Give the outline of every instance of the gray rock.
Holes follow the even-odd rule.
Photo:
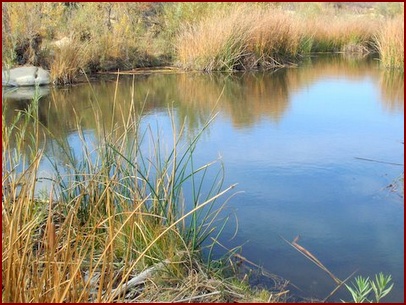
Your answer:
[[[2,86],[26,86],[45,85],[51,83],[50,77],[50,73],[40,67],[31,66],[29,67],[20,67],[7,70],[2,70]]]

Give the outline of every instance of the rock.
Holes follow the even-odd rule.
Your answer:
[[[45,70],[40,67],[31,66],[29,67],[21,67],[15,68],[8,70],[2,70],[2,86],[26,86],[45,85],[51,83],[49,72]]]

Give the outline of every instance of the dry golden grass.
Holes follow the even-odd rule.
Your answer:
[[[201,21],[196,25],[186,25],[177,40],[177,55],[182,67],[188,69],[207,70],[205,71],[232,69],[236,63],[240,60],[245,48],[245,40],[246,30],[244,20],[240,20],[242,7],[238,6],[235,11],[230,14],[228,11],[221,11],[214,17],[208,17]]]
[[[85,71],[88,65],[92,58],[92,54],[89,45],[86,43],[82,43],[75,38],[68,38],[69,42],[59,47],[55,47],[52,63],[50,69],[51,77],[55,83],[60,84],[69,84],[75,82],[76,79],[81,71]]]
[[[266,273],[263,275],[274,280],[279,292],[271,292],[265,289],[252,289],[249,285],[247,279],[235,279],[231,281],[218,278],[212,276],[199,267],[200,263],[195,261],[193,269],[186,268],[184,274],[181,279],[175,280],[164,273],[156,277],[153,282],[146,283],[145,291],[138,298],[134,298],[133,301],[162,302],[187,303],[198,303],[202,302],[207,303],[281,303],[286,302],[288,295],[286,288],[288,282]],[[236,267],[234,261],[234,268],[245,269],[243,273],[250,273],[261,272],[259,267],[257,271],[252,269],[245,264],[239,267]],[[163,287],[159,291],[155,287]]]
[[[358,52],[371,52],[371,47],[370,45],[374,34],[379,26],[378,22],[374,21],[369,18],[360,16],[349,16],[345,17],[329,16],[320,16],[314,20],[307,20],[308,24],[305,25],[310,33],[312,33],[313,41],[312,51],[321,52],[341,51]]]
[[[167,228],[154,228],[154,216],[144,215],[141,201],[136,210],[129,206],[120,211],[108,204],[105,212],[95,207],[91,218],[85,224],[80,221],[81,196],[72,202],[65,205],[51,201],[47,203],[25,197],[20,193],[11,203],[8,196],[3,204],[3,236],[2,247],[3,269],[3,302],[72,302],[105,301],[115,299],[115,289],[144,269],[148,262],[155,259],[149,256],[157,251],[143,252],[143,245],[152,248],[161,247],[171,261],[176,266],[177,259],[170,253],[175,247],[178,251],[182,245],[170,245],[177,240],[169,238],[171,231],[158,242],[154,242],[155,237]],[[128,243],[140,238],[140,231],[144,239],[139,241],[139,257],[132,251],[137,251],[137,247],[129,247]],[[27,176],[29,182],[36,178]],[[102,203],[97,204],[102,208]]]
[[[258,67],[279,66],[283,64],[282,60],[296,55],[298,51],[301,38],[301,34],[296,23],[292,22],[287,13],[276,9],[246,4],[236,4],[233,10],[227,9],[220,10],[202,20],[196,24],[184,26],[177,38],[176,44],[179,63],[183,68],[209,71],[216,70],[252,69]]]
[[[256,60],[265,63],[276,64],[278,63],[274,61],[283,60],[285,56],[289,59],[297,55],[299,51],[301,40],[303,35],[299,24],[296,19],[291,17],[288,13],[281,10],[266,8],[268,9],[262,10],[250,11],[251,14],[247,22],[251,27],[248,34],[248,50],[255,55]]]
[[[372,51],[371,43],[380,23],[368,16],[354,15],[336,16],[329,10],[325,15],[323,11],[306,15],[298,12],[291,12],[270,6],[255,6],[248,4],[238,4],[232,11],[228,8],[215,11],[199,22],[185,27],[179,34],[176,42],[178,59],[181,66],[188,69],[207,70],[222,70],[267,68],[279,66],[286,64],[300,54],[312,52],[339,52],[363,53]]]
[[[397,68],[403,70],[404,68],[404,14],[398,16],[392,20],[387,21],[380,30],[376,38],[376,42],[377,48],[379,52],[382,65],[387,68]]]

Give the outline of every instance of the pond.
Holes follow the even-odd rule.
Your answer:
[[[235,193],[227,203],[228,211],[238,218],[238,231],[234,237],[236,221],[230,223],[219,240],[227,249],[243,245],[241,256],[288,280],[295,286],[289,287],[292,292],[303,297],[324,299],[336,286],[331,277],[287,243],[300,235],[298,243],[318,258],[334,275],[343,280],[352,273],[371,277],[380,272],[393,275],[394,289],[383,301],[404,302],[404,214],[403,191],[393,189],[404,170],[404,74],[380,70],[377,61],[372,58],[357,59],[341,56],[322,56],[306,59],[299,67],[266,72],[223,74],[185,73],[150,73],[133,76],[120,76],[118,83],[114,79],[108,78],[95,82],[63,88],[43,88],[39,109],[40,121],[53,131],[55,138],[67,143],[74,150],[81,151],[76,122],[78,115],[89,139],[99,123],[92,114],[95,105],[104,113],[115,116],[116,122],[121,122],[120,114],[115,110],[128,108],[132,97],[143,106],[143,126],[153,126],[171,144],[171,128],[167,105],[171,106],[176,120],[180,125],[186,117],[186,132],[189,137],[195,135],[214,114],[218,114],[202,135],[193,157],[196,164],[203,164],[219,158],[224,165],[226,186],[236,183]],[[26,92],[3,92],[3,107],[7,120],[11,120],[16,110],[27,108]],[[46,153],[58,160],[58,152],[53,150],[53,139],[43,137]],[[350,300],[350,294],[341,288],[330,301]],[[45,160],[40,171],[47,172],[47,164]],[[111,120],[102,123],[111,129]]]

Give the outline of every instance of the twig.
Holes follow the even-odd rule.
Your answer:
[[[166,260],[164,261],[159,263],[145,270],[138,275],[127,282],[121,285],[121,287],[117,287],[110,292],[112,293],[107,296],[110,300],[116,298],[118,294],[124,294],[129,290],[138,285],[142,283],[153,274],[153,272],[160,269],[171,261],[167,260]]]
[[[173,303],[182,303],[190,301],[201,298],[209,296],[220,294],[220,291],[216,291],[209,293],[200,295],[187,298],[181,299],[182,300],[173,301]]]
[[[404,164],[397,163],[391,162],[382,161],[378,160],[371,159],[358,157],[353,157],[356,159],[368,161],[379,163],[394,165],[400,166],[404,166]]]
[[[335,288],[322,302],[324,303],[338,290],[341,286],[345,284],[345,282],[353,276],[357,271],[356,269],[351,275],[350,275]]]

